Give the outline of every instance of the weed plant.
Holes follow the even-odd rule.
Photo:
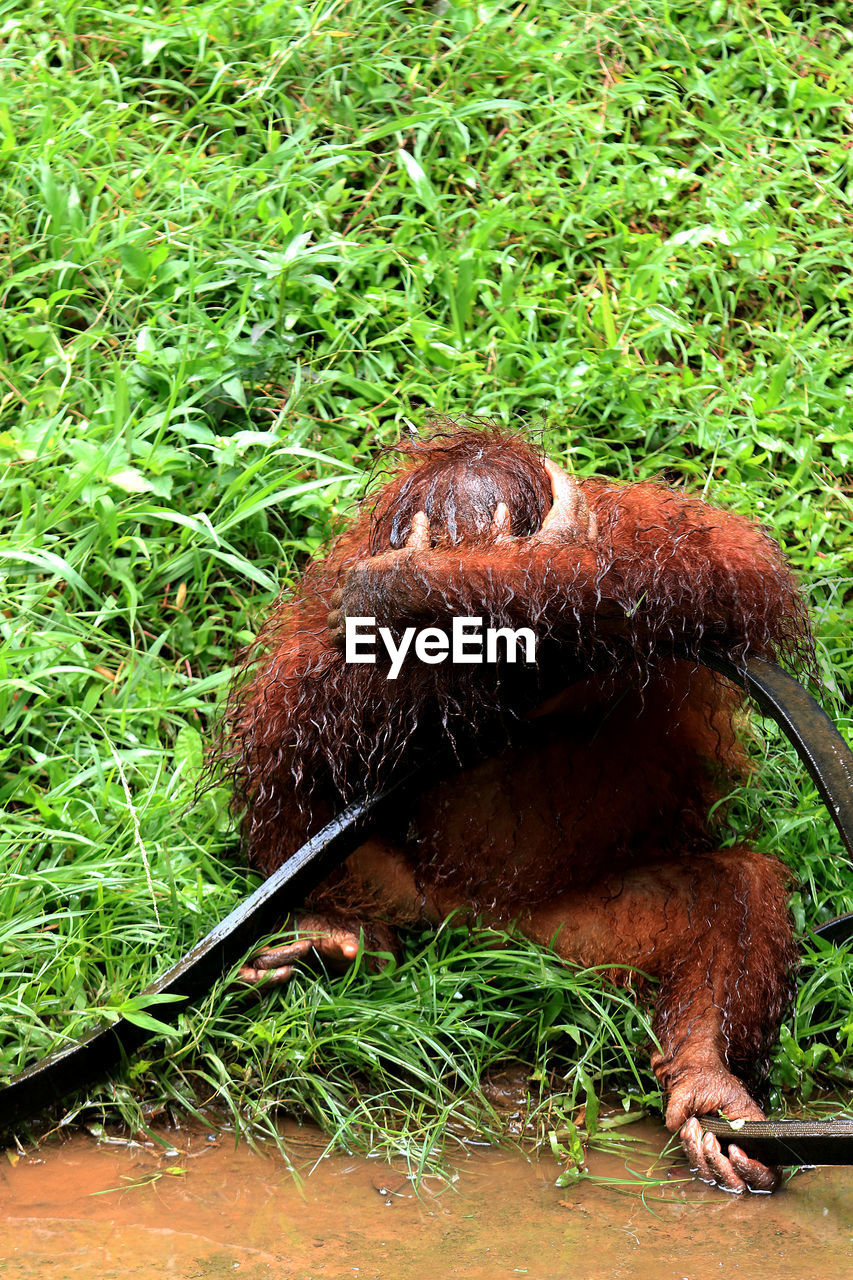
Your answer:
[[[268,604],[352,507],[378,449],[434,410],[527,425],[574,472],[630,480],[656,476],[763,520],[788,551],[814,608],[824,706],[850,732],[851,648],[851,217],[853,38],[848,4],[671,0],[448,0],[207,0],[201,3],[0,0],[0,634],[0,1073],[5,1077],[116,1013],[156,1020],[134,997],[250,890],[221,787],[189,804],[235,649],[251,638]],[[53,1117],[92,1123],[118,1115],[137,1128],[170,1108],[229,1117],[241,1131],[272,1134],[281,1111],[313,1117],[344,1146],[402,1152],[415,1169],[435,1168],[448,1142],[501,1129],[480,1080],[512,1059],[529,1064],[528,1129],[571,1164],[580,1156],[578,1121],[595,1134],[602,1091],[654,1108],[646,1014],[627,997],[519,942],[503,950],[451,924],[436,937],[408,939],[401,963],[379,974],[300,975],[286,991],[253,1000],[223,984],[181,1016],[175,1032]],[[778,851],[796,873],[799,929],[853,907],[853,873],[814,788],[773,725],[760,725],[751,744],[758,770],[730,801],[723,838]],[[808,966],[774,1063],[775,1107],[800,1106],[819,1088],[849,1086],[853,972],[847,952],[806,942]]]

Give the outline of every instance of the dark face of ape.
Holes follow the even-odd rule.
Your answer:
[[[487,543],[494,537],[493,522],[498,504],[505,504],[509,514],[509,532],[515,537],[526,537],[538,531],[552,503],[551,484],[539,454],[526,441],[511,449],[480,431],[457,432],[444,446],[433,437],[421,464],[383,492],[373,514],[369,550],[374,554],[404,546],[411,531],[414,514],[422,512],[428,517],[433,545],[452,546]],[[419,447],[416,441],[404,450],[417,463]]]

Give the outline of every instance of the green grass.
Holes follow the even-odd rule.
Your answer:
[[[6,1076],[120,1008],[223,915],[249,888],[221,789],[188,806],[235,647],[252,636],[271,598],[349,511],[378,448],[433,409],[528,424],[575,473],[667,480],[764,520],[789,553],[815,610],[824,705],[847,732],[853,676],[850,531],[853,460],[849,325],[853,272],[850,189],[853,40],[847,4],[645,3],[417,4],[219,0],[182,6],[0,0],[0,635],[0,858],[0,1069]],[[278,1105],[318,1118],[342,1143],[401,1149],[415,1167],[433,1167],[452,1135],[498,1125],[479,1096],[479,1077],[514,1056],[531,1064],[533,1130],[569,1151],[576,1105],[605,1088],[647,1106],[655,1093],[641,1053],[648,1028],[631,1006],[521,945],[501,953],[448,930],[435,943],[413,938],[397,972],[303,979],[258,1004],[222,987],[182,1021],[180,1034],[74,1105],[74,1115],[158,1116],[165,1104],[219,1108],[264,1133]],[[781,852],[801,879],[794,905],[801,928],[853,906],[853,876],[825,811],[778,733],[770,727],[754,744],[760,770],[731,806],[726,833]],[[776,1058],[776,1105],[796,1105],[820,1087],[847,1087],[853,1003],[848,957],[821,948]]]

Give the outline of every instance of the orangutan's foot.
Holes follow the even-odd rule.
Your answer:
[[[718,1112],[730,1121],[740,1119],[752,1121],[764,1119],[764,1114],[741,1083],[723,1067],[711,1068],[703,1067],[695,1072],[683,1074],[669,1095],[666,1118],[667,1127],[673,1132],[679,1131],[680,1141],[692,1169],[703,1180],[731,1192],[740,1193],[744,1191],[769,1192],[776,1190],[782,1182],[783,1173],[780,1168],[770,1167],[750,1158],[736,1145],[730,1144],[725,1155],[716,1136],[703,1130],[700,1116]]]
[[[729,1144],[727,1155],[723,1153],[719,1140],[713,1133],[703,1131],[700,1120],[694,1116],[685,1123],[680,1132],[680,1141],[693,1171],[703,1180],[731,1192],[740,1193],[746,1190],[761,1192],[772,1192],[780,1186],[783,1176],[783,1169],[776,1167],[770,1167],[750,1158],[735,1144]]]
[[[370,950],[396,952],[396,941],[391,930],[381,924],[339,920],[318,915],[306,915],[296,921],[296,937],[287,943],[263,949],[250,962],[239,969],[237,976],[240,981],[252,984],[286,984],[292,977],[295,965],[302,960],[310,963],[319,957],[327,967],[337,972],[343,972],[356,961],[363,936],[366,947]]]

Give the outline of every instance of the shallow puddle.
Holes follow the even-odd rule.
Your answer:
[[[686,1169],[677,1164],[663,1189],[621,1191],[587,1181],[564,1190],[553,1185],[559,1169],[551,1158],[529,1163],[518,1153],[490,1150],[460,1156],[453,1185],[429,1178],[417,1194],[404,1174],[374,1160],[323,1156],[326,1144],[319,1131],[292,1128],[288,1147],[303,1179],[300,1187],[278,1153],[259,1154],[221,1134],[174,1130],[165,1135],[177,1150],[165,1153],[151,1145],[105,1145],[85,1136],[53,1141],[26,1157],[0,1156],[0,1272],[5,1280],[28,1280],[32,1277],[115,1278],[149,1277],[302,1280],[422,1280],[426,1277],[463,1276],[471,1280],[527,1275],[534,1280],[661,1278],[700,1280],[713,1277],[783,1280],[815,1276],[853,1277],[853,1169],[820,1169],[799,1174],[779,1196],[733,1197],[682,1179]],[[641,1173],[651,1163],[646,1144],[663,1146],[659,1126],[632,1127],[644,1144],[629,1161]],[[591,1154],[590,1170],[601,1177],[626,1177],[625,1156]]]

